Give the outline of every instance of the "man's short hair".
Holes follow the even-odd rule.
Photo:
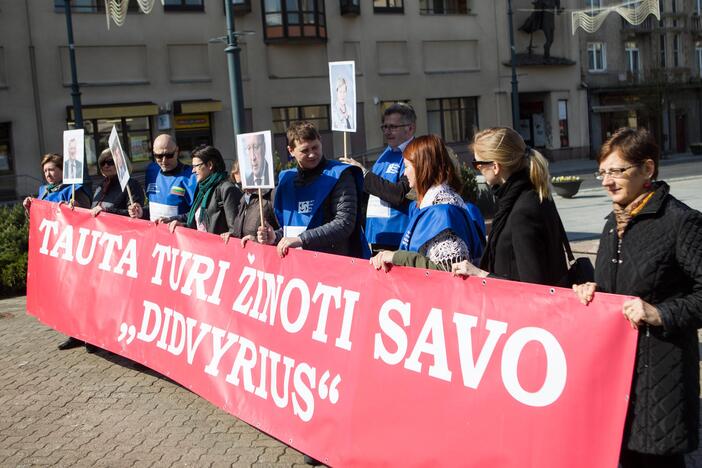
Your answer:
[[[383,113],[383,121],[386,116],[393,114],[400,114],[405,121],[412,124],[416,123],[416,115],[415,111],[412,106],[406,103],[400,102],[396,102],[389,106]]]
[[[291,149],[295,148],[297,142],[321,140],[321,136],[315,126],[311,122],[305,121],[298,121],[291,124],[287,130],[287,139],[288,145]]]

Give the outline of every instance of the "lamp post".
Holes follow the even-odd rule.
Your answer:
[[[72,18],[70,0],[64,0],[65,15],[66,19],[69,54],[72,81],[71,88],[71,92],[73,103],[74,120],[75,128],[79,129],[83,128],[83,124],[81,102],[81,95],[78,83],[76,62],[75,57],[75,49],[73,37]]]
[[[516,69],[516,58],[514,38],[513,27],[513,19],[512,0],[508,0],[508,21],[509,35],[511,59],[511,74],[512,114],[513,128],[518,131],[520,117],[519,104],[518,83]]]
[[[227,26],[227,46],[225,50],[227,57],[232,117],[235,137],[239,134],[243,133],[244,123],[244,108],[243,91],[241,81],[240,49],[238,45],[237,36],[235,32],[234,19],[232,8],[232,0],[225,0],[225,7]]]

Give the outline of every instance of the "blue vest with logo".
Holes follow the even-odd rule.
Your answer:
[[[157,213],[161,217],[169,217],[187,213],[193,201],[197,182],[190,166],[181,165],[171,174],[164,174],[158,164],[152,162],[147,168],[145,179],[146,192],[150,206],[152,221]]]
[[[366,224],[366,237],[371,244],[380,244],[386,246],[398,246],[407,227],[409,220],[409,216],[407,211],[402,211],[391,207],[389,217],[385,218],[375,217],[367,217]],[[373,166],[371,172],[386,180],[393,183],[397,183],[404,172],[404,163],[402,152],[398,150],[394,152],[389,146],[380,156]]]
[[[51,192],[47,192],[46,185],[43,185],[39,187],[38,197],[39,199],[57,203],[62,201],[67,203],[70,202],[72,194],[72,189],[70,183],[65,185],[61,185],[59,189],[55,191]],[[82,190],[87,193],[84,187],[80,184],[75,184],[75,191]]]
[[[322,206],[338,181],[343,171],[348,169],[352,166],[335,161],[327,160],[325,166],[320,175],[313,183],[303,186],[295,187],[294,182],[297,175],[297,169],[291,169],[280,172],[279,183],[276,191],[274,203],[274,210],[279,223],[282,228],[289,227],[303,227],[307,230],[318,227],[324,223]],[[361,252],[362,258],[369,258],[371,253],[362,230],[359,230]],[[362,177],[354,170],[354,175],[358,194],[362,193]]]
[[[418,252],[429,241],[445,230],[450,230],[465,242],[469,250],[471,261],[477,261],[482,254],[483,246],[477,227],[477,223],[473,220],[468,210],[454,205],[446,204],[431,205],[421,209],[417,208],[416,204],[413,204],[407,230],[404,234],[399,249]]]

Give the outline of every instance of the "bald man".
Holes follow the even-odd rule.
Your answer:
[[[152,152],[154,161],[146,169],[145,184],[148,201],[148,205],[143,207],[136,203],[129,207],[130,216],[136,218],[147,218],[153,221],[161,220],[168,221],[172,218],[188,212],[193,201],[195,189],[197,183],[191,167],[180,163],[178,159],[179,149],[173,137],[167,134],[161,134],[154,140]]]

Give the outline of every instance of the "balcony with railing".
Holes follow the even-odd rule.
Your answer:
[[[701,18],[699,14],[695,13],[693,13],[690,17],[690,29],[693,34],[697,36],[702,36],[702,21],[699,19]]]
[[[659,68],[636,70],[622,69],[620,68],[588,73],[586,79],[588,86],[595,88],[611,88],[635,86],[665,86],[688,83],[700,78],[692,74],[690,67],[673,67],[669,68]]]
[[[658,22],[656,18],[652,16],[648,16],[642,23],[638,25],[634,25],[630,23],[624,18],[621,19],[622,23],[622,32],[632,34],[645,34],[653,32],[654,30],[658,28]]]

